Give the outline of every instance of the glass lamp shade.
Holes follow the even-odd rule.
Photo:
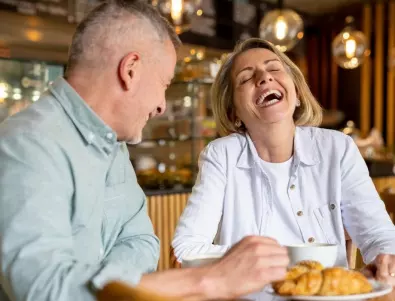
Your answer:
[[[336,63],[341,67],[347,69],[352,69],[356,68],[361,65],[370,52],[368,49],[367,41],[363,33],[354,29],[350,26],[346,26],[335,38],[332,43],[332,53]]]
[[[274,44],[277,48],[283,52],[291,50],[303,37],[303,32],[304,24],[302,19],[299,14],[292,10],[288,9],[277,9],[268,12],[262,19],[260,25],[260,37]]]
[[[203,13],[199,8],[202,0],[153,0],[152,5],[156,7],[160,12],[173,26],[178,35],[190,29],[191,21],[191,17],[195,14],[200,15]]]

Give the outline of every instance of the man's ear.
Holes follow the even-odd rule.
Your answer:
[[[119,65],[119,70],[118,70],[121,83],[124,89],[129,90],[134,89],[137,85],[140,79],[142,69],[141,58],[139,53],[135,52],[131,52],[124,56],[121,61]]]

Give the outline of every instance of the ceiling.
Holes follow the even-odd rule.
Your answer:
[[[284,6],[292,8],[305,13],[314,15],[327,13],[335,11],[340,8],[358,2],[362,2],[362,0],[283,0]],[[265,2],[277,3],[277,0],[269,0]]]

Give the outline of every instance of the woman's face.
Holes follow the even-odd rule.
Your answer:
[[[267,49],[261,48],[254,48],[241,53],[235,60],[231,73],[234,90],[234,102],[237,117],[242,120],[248,129],[267,124],[289,121],[293,122],[293,114],[295,109],[297,98],[295,86],[289,72],[277,56],[276,54]]]

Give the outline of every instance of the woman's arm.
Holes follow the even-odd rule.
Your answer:
[[[356,145],[351,137],[346,137],[346,146],[344,155],[341,161],[341,182],[341,199],[343,223],[350,236],[362,253],[365,263],[370,263],[380,254],[395,254],[395,228],[385,208],[384,204],[380,198],[370,177],[368,169]]]
[[[226,157],[223,148],[210,144],[201,152],[199,160],[199,173],[190,198],[177,226],[172,244],[175,255],[179,261],[186,255],[190,254],[203,253],[224,252],[228,250],[229,246],[212,245],[218,229],[222,214],[226,182]]]

